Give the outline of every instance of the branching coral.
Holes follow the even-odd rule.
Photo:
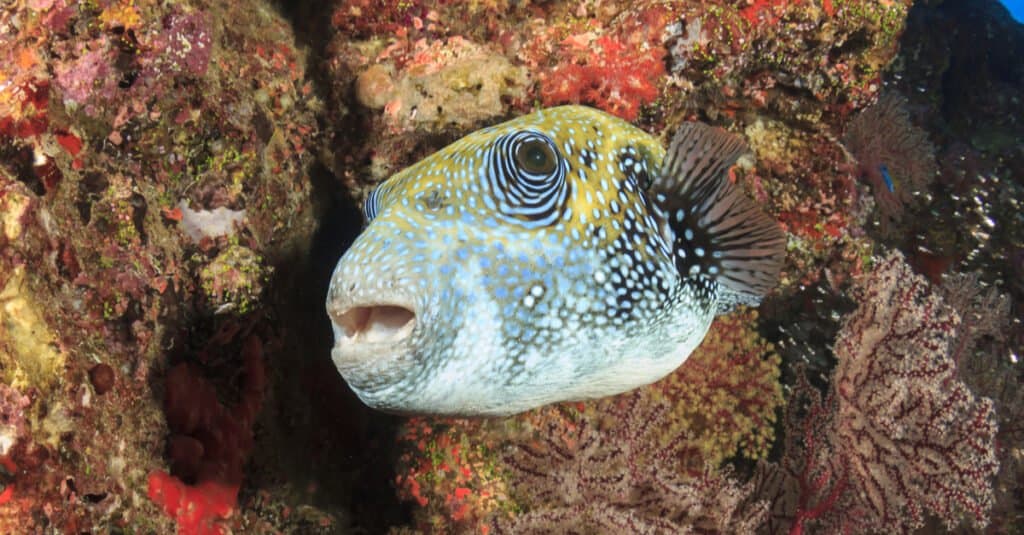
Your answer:
[[[898,252],[882,259],[871,274],[862,281],[856,293],[861,306],[847,318],[835,342],[837,365],[829,394],[823,402],[808,385],[801,387],[787,417],[789,437],[780,477],[770,466],[762,472],[762,482],[775,481],[771,532],[798,533],[813,520],[832,531],[860,531],[909,532],[923,525],[925,513],[937,515],[952,528],[965,516],[981,527],[986,524],[993,497],[992,478],[997,470],[994,439],[996,428],[991,400],[977,397],[958,379],[950,348],[960,333],[961,318],[930,289],[926,280],[914,274]]]
[[[860,486],[860,506],[870,514],[878,528],[921,525],[923,510],[930,510],[954,526],[963,512],[984,525],[992,499],[991,479],[997,470],[993,440],[996,429],[991,400],[976,398],[956,376],[956,365],[948,353],[962,319],[931,292],[925,279],[913,274],[898,253],[883,259],[860,290],[861,307],[845,322],[834,347],[839,361],[834,377],[838,402],[837,439],[848,451],[849,470]]]
[[[688,475],[680,467],[685,446],[665,431],[671,426],[673,404],[654,390],[648,389],[597,402],[594,407],[601,418],[583,419],[568,428],[559,420],[551,420],[546,428],[540,429],[536,441],[519,445],[505,457],[520,501],[526,505],[527,511],[509,520],[501,519],[495,525],[499,532],[550,533],[573,533],[577,530],[603,532],[624,530],[629,533],[750,532],[762,521],[766,508],[761,504],[743,509],[738,507],[749,491],[728,477],[728,473],[704,469]]]
[[[1015,329],[1011,311],[1011,300],[996,287],[984,284],[978,273],[947,275],[939,289],[945,302],[958,311],[962,319],[955,342],[951,346],[950,355],[957,367],[958,374],[974,391],[992,397],[998,422],[998,432],[996,437],[999,472],[994,485],[995,495],[989,531],[996,533],[1012,531],[1011,526],[1019,526],[1024,519],[1024,497],[1017,490],[1018,481],[1024,481],[1024,458],[1018,445],[1024,441],[1024,389],[1019,388],[1024,382],[1024,369],[1012,356],[1015,352],[1019,355],[1019,341],[1015,346],[1013,340]]]
[[[893,231],[892,225],[901,219],[904,205],[913,203],[915,195],[926,190],[933,181],[937,170],[933,147],[925,131],[912,124],[905,109],[906,100],[897,93],[889,92],[880,97],[876,104],[864,110],[851,121],[843,138],[843,143],[857,160],[856,174],[871,185],[882,216],[883,232]]]

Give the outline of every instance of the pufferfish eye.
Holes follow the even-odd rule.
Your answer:
[[[543,140],[539,139],[531,139],[520,143],[516,150],[515,158],[519,168],[527,173],[534,175],[547,175],[552,173],[556,170],[557,164],[557,158],[551,146]]]

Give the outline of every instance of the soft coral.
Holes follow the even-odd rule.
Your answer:
[[[562,41],[557,56],[562,61],[541,79],[540,96],[545,106],[567,103],[587,103],[627,120],[635,120],[640,106],[654,101],[658,97],[657,79],[666,72],[662,59],[665,51],[659,47],[633,50],[620,40],[607,35],[591,40],[584,35],[571,36]]]
[[[239,403],[230,409],[220,403],[215,388],[201,374],[198,368],[187,363],[178,364],[168,372],[165,402],[165,412],[172,435],[168,447],[173,474],[155,470],[149,477],[148,496],[178,521],[179,535],[203,535],[224,533],[219,520],[228,517],[234,507],[243,476],[243,467],[253,442],[252,427],[262,401],[265,378],[261,340],[253,334],[244,341],[242,353],[246,378]],[[185,483],[182,479],[196,481],[193,485]]]

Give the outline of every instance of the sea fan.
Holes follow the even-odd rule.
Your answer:
[[[882,95],[875,104],[867,108],[851,121],[843,138],[843,143],[857,161],[856,174],[872,186],[880,212],[883,234],[893,234],[895,224],[901,219],[905,205],[912,204],[917,194],[926,190],[933,181],[937,170],[933,147],[924,130],[912,124],[905,108],[907,100],[897,93],[890,92]]]

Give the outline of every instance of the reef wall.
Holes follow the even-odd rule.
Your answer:
[[[295,3],[127,0],[13,0],[0,7],[0,257],[0,532],[333,533],[354,531],[563,532],[572,529],[677,532],[911,531],[922,527],[1007,532],[1023,529],[1021,494],[1022,355],[1024,127],[1020,122],[1024,32],[996,2],[833,0],[371,2],[367,0]],[[567,103],[591,104],[663,137],[680,120],[702,120],[744,135],[754,154],[732,170],[736,179],[788,232],[787,260],[780,286],[757,312],[744,309],[718,319],[696,355],[663,382],[616,398],[544,408],[515,418],[485,421],[405,419],[370,412],[349,392],[329,360],[330,328],[322,306],[330,270],[363,224],[358,205],[374,184],[467,133],[533,109]]]

